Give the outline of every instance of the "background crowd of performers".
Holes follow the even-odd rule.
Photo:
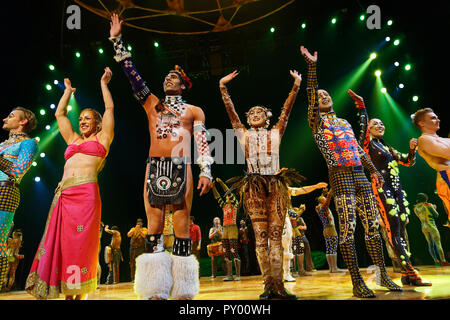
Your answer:
[[[382,235],[393,263],[401,272],[402,285],[431,286],[412,265],[406,228],[410,215],[409,203],[400,183],[398,165],[414,166],[416,150],[437,173],[436,190],[450,216],[450,139],[437,136],[440,120],[432,109],[421,109],[413,115],[413,123],[423,132],[419,138],[410,140],[410,151],[403,155],[383,140],[385,127],[381,119],[369,118],[363,98],[349,89],[348,94],[354,100],[359,120],[359,136],[355,134],[347,120],[338,117],[333,109],[333,100],[328,92],[319,88],[317,71],[318,53],[311,54],[305,47],[299,48],[307,69],[306,88],[309,103],[306,115],[315,142],[327,163],[329,181],[301,187],[306,178],[295,170],[280,167],[279,148],[302,83],[302,75],[295,70],[289,70],[293,83],[276,123],[270,127],[271,110],[261,105],[250,108],[246,114],[246,125],[241,121],[226,85],[238,76],[237,70],[225,76],[218,82],[223,103],[246,159],[245,175],[228,179],[213,178],[211,167],[214,161],[209,152],[204,110],[183,100],[182,93],[192,87],[192,82],[179,65],[169,72],[163,82],[165,98],[158,98],[139,73],[122,41],[122,22],[115,13],[111,18],[110,37],[115,54],[114,58],[123,70],[132,88],[133,94],[147,114],[151,142],[144,179],[143,197],[147,218],[147,228],[141,218],[127,234],[130,239],[130,275],[137,297],[144,299],[193,299],[199,293],[199,263],[202,244],[201,233],[191,214],[195,179],[192,174],[190,140],[183,137],[194,137],[199,157],[195,162],[201,168],[196,188],[201,197],[211,189],[223,216],[214,218],[209,234],[208,254],[211,258],[211,277],[217,277],[217,262],[221,259],[224,281],[242,281],[242,273],[248,274],[252,253],[256,254],[258,268],[262,275],[263,287],[260,299],[297,299],[296,295],[285,290],[284,283],[300,276],[311,276],[314,272],[309,242],[304,233],[308,227],[302,218],[306,206],[293,207],[291,197],[322,190],[315,209],[322,223],[327,262],[331,273],[344,272],[336,266],[338,246],[352,281],[354,297],[375,298],[375,293],[367,286],[359,270],[354,237],[357,213],[364,228],[366,249],[379,272],[379,284],[391,291],[402,291],[402,287],[393,281],[386,271],[382,243]],[[99,80],[104,103],[104,114],[92,109],[81,110],[78,134],[67,117],[67,107],[71,96],[75,91],[69,79],[64,80],[65,89],[55,113],[60,133],[67,144],[63,176],[56,189],[43,234],[26,281],[25,290],[38,299],[58,298],[61,293],[68,299],[86,299],[88,293],[98,288],[101,275],[99,260],[100,239],[105,232],[111,236],[111,244],[104,248],[104,259],[108,267],[107,284],[117,284],[120,280],[120,264],[124,261],[121,249],[122,236],[119,227],[101,223],[101,201],[97,177],[103,168],[114,136],[114,102],[108,87],[113,72],[107,67]],[[9,139],[0,144],[0,282],[5,290],[11,289],[19,260],[22,234],[16,229],[11,236],[14,214],[20,202],[19,183],[29,168],[38,148],[37,142],[28,135],[36,125],[34,114],[25,108],[15,108],[3,121],[3,128],[10,133]],[[418,194],[413,210],[419,219],[433,260],[443,266],[447,265],[435,219],[439,215],[425,194]],[[329,207],[333,199],[338,225]],[[251,233],[246,225],[246,216],[251,221]],[[250,251],[249,240],[253,241],[254,252]],[[364,169],[370,173],[369,180]]]

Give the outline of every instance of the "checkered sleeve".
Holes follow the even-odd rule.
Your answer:
[[[26,173],[30,167],[32,163],[34,157],[37,151],[37,142],[33,139],[28,139],[21,142],[19,154],[17,158],[13,163],[9,170],[5,171],[4,172],[11,177],[16,181],[20,181]]]
[[[14,163],[10,161],[9,160],[4,158],[3,155],[0,155],[0,170],[5,173],[9,173],[14,165]]]
[[[395,149],[391,147],[389,147],[391,153],[395,160],[400,164],[404,166],[409,167],[414,165],[416,160],[416,154],[415,149],[410,149],[408,153],[408,154],[401,153]]]
[[[307,89],[308,103],[308,123],[313,132],[316,132],[319,126],[320,116],[318,102],[318,95],[317,93],[318,89],[318,85],[316,67],[316,62],[312,61],[308,57],[304,56],[307,64],[307,86],[306,91]]]
[[[141,76],[138,72],[134,64],[131,59],[131,53],[127,51],[121,39],[121,34],[117,37],[110,37],[109,39],[113,44],[114,49],[115,53],[114,59],[120,64],[132,87],[133,94],[140,104],[144,105],[147,99],[151,94],[150,90]]]

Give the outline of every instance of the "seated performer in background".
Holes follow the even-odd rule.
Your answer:
[[[218,258],[220,257],[221,261],[222,269],[226,274],[227,270],[223,253],[223,240],[222,242],[223,234],[223,228],[221,225],[221,221],[219,217],[215,217],[213,220],[213,227],[209,231],[210,246],[208,244],[208,253],[211,259],[211,269],[212,273],[211,278],[216,278],[217,274],[217,268]]]
[[[323,194],[317,198],[318,204],[315,208],[316,212],[321,220],[323,227],[323,235],[325,240],[326,252],[326,257],[329,267],[329,272],[333,273],[346,272],[338,268],[337,263],[337,259],[338,237],[335,226],[334,218],[330,209],[329,208],[332,196],[332,190],[328,191],[324,190]]]
[[[292,169],[280,169],[279,162],[279,150],[281,141],[287,125],[288,119],[297,95],[301,81],[301,75],[296,71],[289,71],[295,82],[283,107],[279,120],[272,128],[268,129],[272,112],[264,106],[257,106],[250,108],[246,115],[250,129],[245,128],[235,110],[234,105],[227,91],[226,84],[238,75],[237,70],[219,80],[220,89],[226,110],[247,162],[247,174],[243,177],[238,177],[228,180],[236,182],[230,187],[230,191],[236,189],[243,198],[245,211],[249,214],[254,230],[256,241],[256,252],[258,261],[264,280],[264,292],[260,295],[260,299],[297,299],[295,295],[288,293],[283,284],[283,251],[281,239],[289,202],[288,186],[302,181],[305,179]]]
[[[8,237],[13,224],[14,215],[19,205],[20,199],[20,194],[19,185],[23,177],[31,166],[34,157],[38,149],[37,142],[28,135],[36,126],[36,119],[34,113],[26,108],[18,107],[11,111],[7,117],[3,120],[3,129],[9,132],[9,138],[0,144],[0,286],[4,281],[8,267],[7,246]]]
[[[437,171],[436,188],[437,192],[443,203],[448,216],[447,223],[443,226],[450,227],[450,138],[444,138],[437,135],[437,132],[440,128],[440,120],[431,108],[426,108],[417,111],[412,117],[413,119],[413,123],[421,130],[422,134],[418,139],[418,152],[423,157],[430,167]]]
[[[355,102],[358,112],[360,131],[359,143],[383,177],[384,183],[381,188],[377,187],[376,181],[372,179],[372,189],[375,196],[382,221],[383,226],[386,230],[389,242],[393,249],[402,268],[402,274],[403,284],[409,284],[417,286],[431,286],[430,282],[424,281],[413,267],[410,259],[411,253],[409,252],[406,240],[405,231],[410,211],[406,197],[406,192],[402,190],[399,174],[398,164],[409,167],[415,165],[415,152],[417,144],[417,139],[411,139],[409,143],[409,150],[408,154],[402,154],[389,145],[384,140],[385,126],[381,120],[376,118],[369,119],[363,98],[357,95],[352,90],[348,90],[349,94]]]
[[[121,236],[118,226],[113,226],[110,230],[108,225],[106,225],[104,231],[112,235],[111,244],[110,243],[111,253],[111,259],[109,263],[109,273],[107,277],[106,284],[116,284],[120,282],[120,264],[123,260],[123,258],[120,247],[121,245]]]
[[[163,85],[165,98],[161,100],[153,94],[137,70],[131,59],[131,53],[127,51],[121,39],[121,23],[117,14],[111,16],[110,40],[113,44],[115,52],[114,59],[119,63],[131,84],[135,97],[143,107],[148,119],[150,138],[149,158],[146,168],[143,194],[149,229],[146,241],[146,253],[141,255],[136,261],[136,272],[134,290],[141,299],[167,299],[171,296],[176,299],[192,299],[199,293],[199,263],[192,254],[192,242],[189,236],[189,220],[192,203],[194,182],[190,163],[191,147],[191,138],[194,134],[199,156],[197,160],[201,170],[197,188],[202,196],[209,191],[211,182],[211,167],[213,160],[210,155],[207,141],[204,114],[201,108],[186,103],[182,98],[183,91],[191,88],[192,84],[190,80],[181,68],[177,66],[166,75]],[[173,218],[175,238],[171,255],[164,250],[163,230],[165,205],[172,205],[174,209]]]
[[[97,275],[101,203],[99,188],[97,181],[97,176],[104,166],[106,157],[114,136],[114,106],[112,97],[108,87],[112,74],[110,68],[106,68],[101,80],[101,86],[105,108],[103,118],[97,110],[88,108],[81,111],[79,118],[79,126],[80,134],[74,132],[70,121],[67,115],[67,108],[71,95],[77,90],[72,87],[69,79],[64,79],[65,89],[59,103],[55,115],[60,132],[68,146],[64,154],[66,162],[62,179],[55,191],[55,195],[49,212],[43,236],[36,253],[25,287],[27,292],[39,299],[58,298],[60,292],[64,294],[68,300],[77,299],[85,299],[88,293],[96,289],[97,285]],[[75,271],[81,277],[73,277]]]
[[[139,218],[136,223],[136,226],[130,229],[127,235],[130,239],[129,259],[130,259],[129,263],[130,267],[130,274],[131,282],[134,282],[135,272],[136,260],[139,256],[145,252],[145,237],[147,236],[148,232],[147,228],[143,227],[143,220]]]
[[[433,259],[435,263],[445,267],[450,265],[446,260],[443,249],[441,243],[441,239],[439,231],[436,225],[435,220],[439,215],[436,209],[436,205],[428,202],[428,196],[423,193],[417,194],[416,204],[413,209],[414,212],[419,219],[421,223],[422,231],[425,237],[428,244],[428,250]]]
[[[313,137],[325,160],[328,167],[330,185],[333,190],[336,210],[338,215],[340,232],[339,236],[340,250],[351,276],[354,295],[361,298],[370,298],[375,297],[375,293],[367,287],[359,270],[354,240],[354,232],[356,225],[356,212],[358,212],[365,231],[365,237],[366,247],[375,265],[379,268],[381,284],[392,291],[402,291],[401,287],[394,283],[386,272],[383,255],[381,238],[378,232],[378,208],[369,182],[363,170],[363,166],[370,172],[372,177],[377,183],[377,189],[382,187],[382,177],[364,151],[357,143],[352,127],[345,119],[338,118],[333,109],[333,102],[329,94],[324,90],[318,90],[317,73],[316,75],[317,52],[312,56],[306,48],[300,47],[308,67],[307,89],[308,97],[308,123],[313,133]]]
[[[240,204],[235,195],[231,192],[226,196],[221,197],[213,182],[212,188],[214,197],[217,201],[223,212],[223,229],[222,240],[224,256],[223,256],[226,263],[227,274],[223,281],[240,280],[241,268],[241,261],[238,250],[238,229],[236,223],[237,214],[239,210]],[[227,192],[229,188],[220,178],[216,178],[216,182],[221,185],[223,191]],[[232,271],[232,259],[234,259],[236,274],[236,278],[233,278]]]

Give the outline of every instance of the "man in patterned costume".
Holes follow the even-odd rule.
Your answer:
[[[37,149],[37,142],[29,137],[28,133],[36,127],[36,120],[34,114],[30,110],[20,107],[16,107],[4,120],[3,129],[9,132],[9,138],[0,144],[0,284],[2,284],[6,275],[8,265],[7,250],[7,239],[12,225],[15,212],[18,207],[20,200],[20,195],[19,184],[31,165]]]
[[[206,135],[205,116],[201,108],[185,103],[182,98],[183,91],[191,88],[192,83],[182,69],[177,66],[166,75],[163,85],[165,99],[161,100],[153,94],[137,70],[131,58],[131,53],[127,51],[121,39],[121,23],[117,14],[111,16],[110,40],[113,44],[115,54],[114,59],[120,64],[132,87],[134,95],[144,109],[148,119],[150,138],[149,160],[147,164],[144,185],[144,202],[148,223],[148,234],[146,238],[146,253],[140,255],[136,261],[135,292],[143,299],[168,299],[170,295],[175,299],[193,299],[199,292],[199,264],[192,252],[192,241],[189,235],[189,220],[192,203],[194,183],[190,162],[191,148],[191,137],[194,136],[199,156],[197,162],[200,168],[200,175],[197,188],[202,196],[210,190],[212,178],[211,173],[212,158],[210,154]],[[175,236],[172,253],[165,252],[163,236],[165,207],[169,205],[174,208],[173,223]]]
[[[351,276],[353,287],[353,294],[358,297],[365,298],[375,297],[374,292],[367,287],[359,271],[354,241],[354,232],[356,225],[356,211],[358,212],[365,231],[365,237],[366,247],[375,265],[379,268],[381,285],[392,291],[402,291],[401,287],[395,284],[389,277],[385,268],[381,240],[378,230],[378,211],[376,201],[372,192],[370,184],[363,170],[363,166],[369,171],[379,189],[382,185],[382,177],[361,147],[357,143],[352,127],[345,119],[338,118],[332,108],[333,104],[331,97],[325,90],[318,90],[316,70],[317,54],[311,55],[307,49],[302,46],[301,52],[305,59],[308,67],[307,89],[309,105],[308,110],[308,122],[313,134],[314,139],[325,159],[328,167],[330,185],[333,190],[335,205],[339,218],[340,233],[339,238],[341,252]]]
[[[236,222],[237,214],[240,206],[239,202],[234,194],[230,193],[226,196],[222,197],[215,186],[215,181],[212,186],[213,194],[219,205],[223,211],[223,228],[222,241],[227,274],[223,281],[240,280],[241,264],[241,260],[238,251],[239,248],[238,243],[238,228]],[[216,178],[216,182],[221,185],[222,189],[226,192],[230,189],[228,187],[220,178]],[[233,278],[232,271],[232,259],[234,258],[236,273],[236,278]]]
[[[286,128],[289,116],[296,98],[301,81],[301,75],[295,70],[289,72],[294,79],[294,83],[290,93],[284,104],[279,120],[271,129],[267,129],[272,115],[269,109],[263,106],[252,107],[247,113],[247,119],[250,129],[245,128],[235,110],[234,105],[227,91],[226,84],[239,74],[236,70],[220,80],[219,85],[225,107],[238,140],[246,158],[248,172],[244,177],[235,177],[227,182],[236,182],[230,187],[230,191],[236,189],[243,196],[244,208],[249,215],[255,232],[257,258],[264,280],[264,292],[260,295],[260,299],[298,299],[295,295],[288,293],[283,284],[283,259],[282,234],[289,203],[288,186],[305,179],[293,170],[279,167],[279,151],[281,140]]]

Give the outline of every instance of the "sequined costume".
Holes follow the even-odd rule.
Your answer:
[[[237,177],[227,181],[234,183],[229,190],[236,189],[242,197],[245,211],[249,214],[255,234],[257,259],[264,279],[264,293],[260,295],[260,299],[270,299],[276,296],[289,299],[296,298],[296,296],[288,294],[284,287],[283,280],[283,250],[281,241],[285,217],[289,203],[288,186],[302,181],[305,179],[292,169],[279,168],[279,147],[287,125],[288,119],[300,87],[294,83],[291,91],[285,102],[278,121],[271,129],[263,128],[254,128],[246,129],[240,120],[225,86],[220,86],[223,101],[227,112],[246,158],[247,168],[247,174],[243,177]]]
[[[366,285],[359,271],[354,241],[354,232],[356,225],[356,211],[364,227],[366,247],[373,261],[380,271],[381,277],[381,284],[392,290],[402,290],[389,277],[385,269],[381,238],[378,232],[378,223],[377,219],[378,211],[376,201],[372,192],[370,184],[363,170],[363,166],[372,174],[379,174],[365,152],[358,144],[351,126],[345,119],[338,118],[333,111],[321,113],[319,109],[318,90],[318,84],[316,72],[316,62],[304,55],[308,67],[307,82],[307,91],[309,104],[308,111],[308,122],[312,131],[313,137],[326,162],[328,168],[330,185],[334,193],[334,201],[339,220],[339,234],[340,250],[351,276],[354,295],[358,297],[375,297],[374,293]]]
[[[424,235],[428,244],[428,250],[433,259],[436,264],[449,265],[446,261],[445,255],[441,243],[441,239],[439,231],[436,225],[435,220],[439,215],[434,204],[427,202],[427,196],[424,194],[419,194],[417,204],[413,207],[413,211],[419,219],[421,223],[421,228]]]
[[[148,120],[151,144],[157,140],[160,146],[162,141],[167,142],[169,147],[173,144],[172,155],[178,143],[182,141],[186,132],[190,133],[182,124],[193,122],[193,135],[196,142],[199,157],[197,161],[200,168],[200,177],[205,177],[212,181],[211,166],[214,161],[210,155],[206,136],[207,132],[203,121],[193,121],[188,116],[193,112],[190,106],[184,102],[180,96],[167,96],[161,100],[152,93],[144,80],[138,72],[131,58],[131,54],[124,45],[120,35],[108,38],[113,44],[115,54],[114,59],[119,63],[130,83],[135,97],[145,110]],[[164,251],[164,235],[160,233],[148,235],[146,239],[146,253],[139,256],[136,262],[136,272],[134,290],[141,299],[167,299],[171,296],[176,299],[191,299],[197,295],[199,290],[199,264],[197,260],[192,254],[192,238],[182,238],[177,235],[175,229],[175,237],[171,254]],[[186,164],[188,159],[184,159],[182,164],[176,156],[169,159],[163,155],[157,154],[151,156],[147,169],[145,193],[144,202],[147,214],[153,208],[158,208],[164,213],[164,206],[186,201],[187,210],[190,211],[192,198],[189,200],[185,199],[190,191],[184,182],[192,175],[190,164]],[[177,66],[170,73],[177,74],[181,82],[186,83],[187,89],[192,85],[182,69]],[[180,210],[174,212],[175,218]],[[155,173],[149,172],[155,168]],[[178,176],[173,175],[178,172]]]
[[[408,277],[410,280],[418,285],[432,285],[429,283],[422,282],[418,273],[413,267],[410,258],[411,254],[408,250],[405,233],[406,226],[406,222],[410,213],[409,204],[406,198],[406,193],[402,188],[399,175],[398,165],[400,164],[407,167],[415,165],[415,149],[410,149],[408,154],[402,154],[389,145],[381,138],[370,137],[369,128],[369,118],[363,101],[354,97],[358,113],[360,132],[359,141],[377,169],[383,177],[384,181],[382,188],[378,189],[374,181],[371,182],[373,192],[377,201],[378,208],[382,218],[390,246],[391,246],[402,269],[401,273],[403,278]]]
[[[238,250],[239,249],[238,238],[238,229],[236,223],[237,214],[239,210],[240,204],[236,197],[233,193],[230,193],[226,196],[221,196],[216,187],[216,183],[214,183],[212,188],[214,196],[223,212],[223,233],[222,238],[224,257],[227,267],[227,276],[223,279],[226,281],[240,280],[241,266],[241,261]],[[223,181],[218,178],[216,180],[221,186],[226,193],[229,189]],[[233,278],[232,273],[232,259],[234,259],[236,274],[236,279]]]
[[[7,244],[8,238],[13,222],[14,215],[19,205],[20,199],[20,194],[19,185],[23,177],[31,166],[34,157],[37,151],[37,142],[29,137],[26,133],[10,133],[9,138],[0,144],[0,285],[4,281],[8,267],[7,250]]]

